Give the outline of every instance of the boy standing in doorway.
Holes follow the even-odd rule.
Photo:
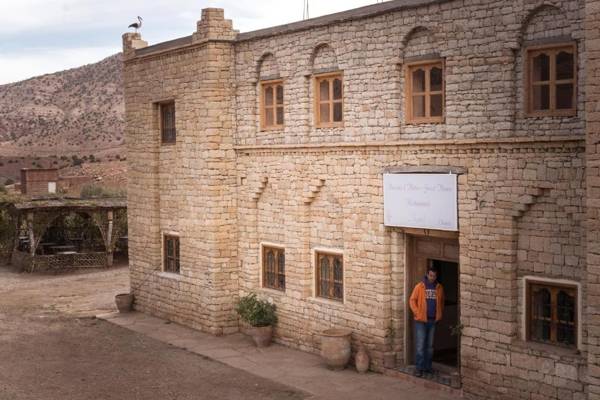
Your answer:
[[[416,285],[410,297],[410,307],[413,313],[415,321],[415,329],[416,363],[415,376],[420,377],[425,373],[429,374],[433,374],[432,364],[434,336],[436,323],[442,319],[443,308],[444,304],[444,293],[442,285],[437,280],[437,271],[434,266],[429,266],[423,280]]]

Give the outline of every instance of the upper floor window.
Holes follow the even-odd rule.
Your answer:
[[[284,87],[282,81],[269,81],[261,83],[261,102],[260,107],[261,129],[265,130],[270,129],[278,129],[283,127],[284,123]]]
[[[180,249],[179,238],[178,236],[170,235],[165,234],[163,239],[164,243],[164,272],[179,273],[180,271]]]
[[[263,263],[263,287],[285,291],[285,249],[269,246],[263,246],[262,265]]]
[[[527,285],[527,336],[528,340],[572,347],[577,347],[578,324],[577,311],[577,287],[573,286],[529,281]]]
[[[408,64],[406,70],[406,110],[407,122],[412,123],[440,123],[444,121],[444,70],[443,61],[437,60]]]
[[[343,277],[344,273],[343,269],[343,257],[341,254],[337,254],[321,252],[316,252],[316,294],[318,297],[322,297],[333,300],[343,301],[344,297],[344,288]]]
[[[527,49],[527,60],[528,78],[526,94],[527,100],[527,111],[530,116],[567,116],[576,114],[576,66],[575,57],[576,53],[574,43],[568,45],[533,47]]]
[[[335,127],[343,125],[343,78],[341,73],[329,74],[316,76],[315,81],[315,118],[317,127]]]
[[[160,112],[160,120],[161,142],[164,144],[171,144],[176,142],[175,114],[175,104],[172,100],[171,102],[167,102],[159,104]]]

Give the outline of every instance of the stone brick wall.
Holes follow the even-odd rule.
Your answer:
[[[222,110],[231,110],[233,78],[228,65],[232,64],[233,51],[231,43],[225,40],[207,42],[205,36],[218,37],[219,29],[226,24],[221,13],[205,10],[198,37],[199,42],[191,48],[167,55],[153,54],[137,59],[130,56],[125,62],[125,69],[129,175],[129,244],[132,286],[139,309],[216,334],[237,331],[237,319],[233,310],[237,285],[236,248],[230,244],[236,241],[235,216],[235,197],[236,185],[231,114]],[[159,127],[159,104],[167,100],[175,101],[177,138],[175,145],[161,145]],[[162,239],[164,232],[180,235],[180,274],[162,273]],[[135,44],[125,36],[126,50]]]
[[[588,355],[587,362],[589,399],[595,399],[600,398],[600,266],[600,147],[600,15],[600,0],[587,0],[585,6],[585,20],[586,64],[587,68],[586,81],[586,150],[587,216],[586,226],[587,230],[587,272],[586,276],[587,292],[587,306],[586,317],[588,321],[588,334],[587,341]]]
[[[275,334],[279,342],[317,352],[321,329],[348,326],[368,348],[376,370],[382,369],[383,353],[394,351],[399,362],[404,361],[405,299],[412,288],[404,288],[406,234],[400,229],[383,226],[383,170],[397,166],[436,166],[443,169],[460,167],[466,172],[459,176],[460,312],[464,328],[461,343],[461,376],[467,399],[582,399],[600,391],[598,365],[600,326],[595,319],[596,286],[595,249],[583,219],[598,216],[585,205],[586,193],[596,185],[584,163],[590,162],[590,122],[597,107],[585,97],[593,84],[587,71],[594,62],[586,57],[598,39],[584,39],[584,23],[594,35],[598,15],[583,9],[598,10],[596,1],[425,1],[413,7],[396,2],[374,6],[391,10],[366,16],[338,18],[237,35],[218,9],[205,10],[195,35],[146,49],[141,37],[127,36],[125,70],[129,173],[130,260],[137,308],[214,333],[234,332],[239,327],[231,306],[239,294],[255,291],[277,303],[280,320]],[[578,42],[578,114],[572,117],[530,118],[523,114],[523,52],[527,45],[556,37]],[[523,330],[524,276],[567,279],[582,285],[582,343],[578,351],[527,342]],[[419,58],[441,56],[445,63],[445,122],[441,124],[407,124],[404,112],[404,65]],[[315,129],[313,74],[338,70],[344,73],[344,127]],[[342,252],[344,261],[344,303],[315,297],[314,253],[321,248]],[[282,78],[285,89],[285,128],[261,132],[259,120],[260,80]],[[286,292],[261,289],[261,243],[285,246]],[[157,102],[175,99],[177,120],[177,145],[169,147],[159,145]],[[181,275],[161,274],[161,232],[177,232],[181,238]]]

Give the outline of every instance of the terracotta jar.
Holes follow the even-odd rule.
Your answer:
[[[269,346],[272,340],[273,332],[273,326],[265,326],[263,327],[253,327],[248,330],[248,332],[251,336],[257,347],[261,347],[260,348]]]
[[[350,360],[351,354],[351,331],[347,329],[329,329],[321,332],[321,355],[327,367],[336,370],[344,369]]]
[[[355,364],[356,368],[359,373],[364,373],[368,371],[370,364],[370,360],[367,352],[366,349],[362,343],[359,343],[358,350],[355,356]]]
[[[124,293],[120,294],[115,295],[115,302],[118,309],[120,313],[130,312],[132,309],[133,302],[134,298],[134,295],[130,293]]]

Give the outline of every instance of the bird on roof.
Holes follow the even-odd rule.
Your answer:
[[[140,29],[142,26],[143,19],[139,16],[137,16],[138,22],[135,22],[129,25],[128,28],[134,28],[136,33],[137,33],[138,29]]]

